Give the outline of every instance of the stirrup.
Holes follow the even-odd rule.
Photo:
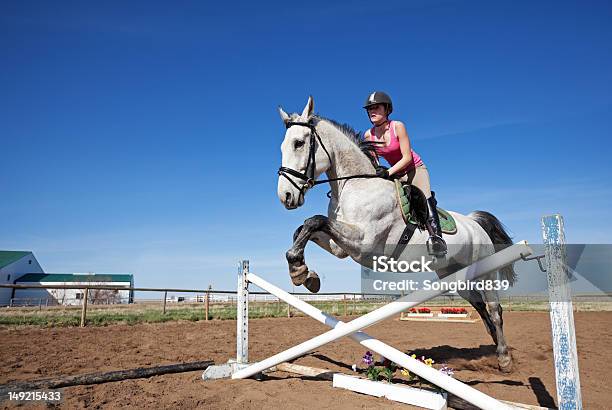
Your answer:
[[[438,235],[434,235],[429,237],[426,243],[428,251],[430,255],[438,257],[444,257],[447,253],[447,247],[446,243],[442,237]]]

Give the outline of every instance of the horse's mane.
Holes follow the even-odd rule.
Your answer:
[[[345,135],[350,141],[356,145],[359,149],[368,159],[375,168],[378,164],[376,159],[377,159],[376,149],[380,142],[369,141],[365,140],[364,135],[360,132],[356,131],[353,127],[345,123],[340,123],[332,119],[324,117],[318,114],[316,114],[311,118],[316,122],[323,120],[328,122]],[[296,121],[301,117],[296,112],[290,115],[290,121]]]
[[[344,123],[340,123],[335,120],[317,115],[313,117],[317,120],[325,120],[331,124],[345,135],[351,142],[353,142],[375,167],[377,165],[376,156],[377,158],[376,147],[381,143],[365,140],[363,133],[356,131],[351,125]]]

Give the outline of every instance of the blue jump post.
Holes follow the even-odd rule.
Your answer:
[[[559,410],[579,410],[583,409],[581,396],[576,341],[570,283],[571,273],[566,262],[566,255],[565,238],[563,228],[563,218],[557,214],[542,217],[543,242],[544,242],[549,294],[550,308],[555,370],[556,374],[556,385]]]

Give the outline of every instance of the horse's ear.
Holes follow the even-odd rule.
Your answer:
[[[314,109],[314,101],[312,96],[309,96],[308,101],[302,113],[301,117],[305,120],[307,121],[313,115]]]
[[[280,116],[282,120],[286,125],[287,123],[290,119],[289,115],[279,106],[278,109]]]

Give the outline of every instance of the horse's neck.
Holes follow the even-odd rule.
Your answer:
[[[324,144],[330,153],[332,159],[330,168],[326,172],[329,178],[343,177],[362,174],[370,174],[374,172],[373,166],[367,156],[362,153],[361,149],[339,130],[333,125],[325,121],[321,121],[320,126],[320,132],[324,140]],[[339,181],[330,183],[333,196],[337,198],[346,181]]]

